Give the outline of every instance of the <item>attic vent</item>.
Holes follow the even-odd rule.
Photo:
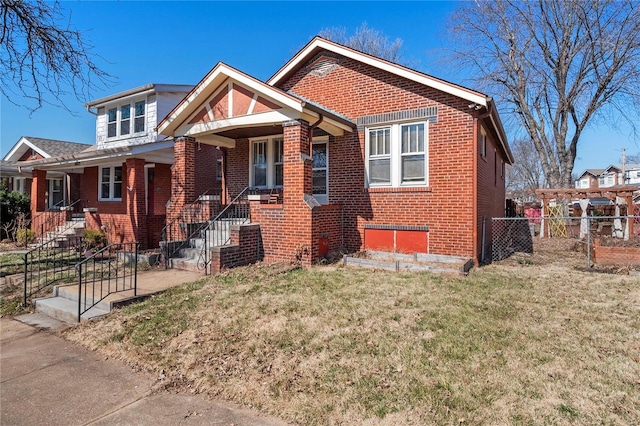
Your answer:
[[[329,57],[323,56],[318,58],[314,61],[309,64],[307,68],[309,74],[320,77],[324,77],[325,76],[338,66],[338,59]]]
[[[357,127],[360,132],[367,126],[383,123],[393,122],[414,119],[424,119],[431,124],[437,123],[437,106],[433,106],[416,109],[372,115],[357,118]]]

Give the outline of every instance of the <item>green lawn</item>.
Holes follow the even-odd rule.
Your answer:
[[[100,351],[162,374],[164,387],[203,393],[253,406],[297,424],[579,424],[640,424],[640,279],[636,277],[586,273],[560,266],[513,263],[475,269],[466,277],[432,275],[428,273],[397,273],[334,267],[316,267],[308,269],[259,266],[240,268],[166,293],[117,312],[104,319],[68,330],[66,337]]]

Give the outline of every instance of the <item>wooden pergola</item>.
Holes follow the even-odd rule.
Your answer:
[[[616,204],[616,197],[624,198],[627,206],[627,216],[633,213],[633,195],[635,191],[640,191],[640,187],[636,186],[627,185],[625,186],[617,186],[604,188],[590,189],[569,188],[549,189],[538,189],[535,191],[538,198],[542,200],[542,209],[543,219],[547,214],[550,200],[571,200],[578,199],[607,198]],[[633,228],[633,221],[629,221],[629,235],[634,235]],[[586,216],[586,212],[583,211],[583,216]],[[544,235],[541,231],[541,237]]]

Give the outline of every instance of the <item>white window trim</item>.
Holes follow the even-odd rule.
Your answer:
[[[376,188],[380,187],[384,188],[393,187],[423,187],[429,185],[429,125],[428,121],[411,121],[409,122],[397,122],[377,125],[365,128],[365,188]],[[401,130],[402,126],[411,125],[424,124],[424,135],[425,139],[424,144],[425,168],[424,172],[425,180],[420,182],[409,182],[405,183],[401,182],[401,175],[402,165],[401,161],[402,155],[401,148]],[[390,164],[390,173],[391,181],[389,184],[385,183],[371,183],[369,177],[370,158],[369,139],[369,130],[391,128],[390,153],[391,157]]]
[[[102,166],[98,167],[98,201],[122,201],[122,197],[116,198],[114,196],[114,191],[115,183],[114,179],[115,175],[115,167],[121,167],[124,173],[124,167],[121,165],[114,165],[112,166]],[[102,197],[102,169],[110,169],[109,194],[110,195],[107,199]],[[126,177],[122,173],[121,190],[121,195],[125,187],[124,178]]]
[[[132,99],[115,104],[110,104],[105,106],[105,136],[107,141],[112,141],[129,138],[146,134],[147,130],[147,122],[149,103],[147,97],[139,98]],[[140,117],[144,117],[144,130],[139,132],[135,132],[135,104],[143,100],[145,104],[145,112],[143,116],[137,116]],[[121,131],[121,125],[122,121],[121,114],[121,108],[126,105],[129,105],[130,109],[129,124],[129,133],[123,135]],[[116,136],[109,136],[109,110],[116,108]]]
[[[314,170],[326,170],[325,183],[326,193],[320,194],[313,193],[314,198],[321,204],[328,204],[329,194],[329,172],[330,168],[329,159],[329,141],[327,136],[323,136],[325,137],[314,138],[313,145],[319,145],[324,144],[326,148],[326,166],[321,168],[312,167],[312,174]]]
[[[26,194],[28,193],[26,186],[26,178],[22,177],[16,177],[14,178],[13,179],[13,190],[21,193]]]
[[[274,141],[277,139],[283,139],[284,135],[280,134],[281,135],[273,135],[262,137],[253,138],[249,140],[249,178],[250,186],[255,188],[262,189],[282,188],[282,185],[275,185],[275,168],[274,155],[275,145]],[[256,186],[254,178],[254,143],[266,141],[266,151],[265,153],[267,162],[266,181],[266,185]]]

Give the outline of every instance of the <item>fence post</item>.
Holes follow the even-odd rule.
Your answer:
[[[587,265],[587,269],[591,269],[591,258],[590,254],[591,254],[590,248],[591,244],[591,219],[592,217],[587,216]]]
[[[82,322],[81,321],[82,303],[82,290],[81,292],[82,286],[82,263],[77,264],[78,272],[78,323]]]
[[[137,296],[137,275],[138,255],[138,250],[139,242],[135,242],[135,246],[134,275],[134,297]]]
[[[486,218],[487,217],[483,216],[482,221],[482,236],[481,257],[481,263],[485,263],[485,257],[486,227]]]
[[[29,253],[25,253],[24,256],[24,280],[23,284],[24,286],[24,290],[23,307],[27,307],[27,283],[28,273],[27,269],[28,263],[27,261]]]

